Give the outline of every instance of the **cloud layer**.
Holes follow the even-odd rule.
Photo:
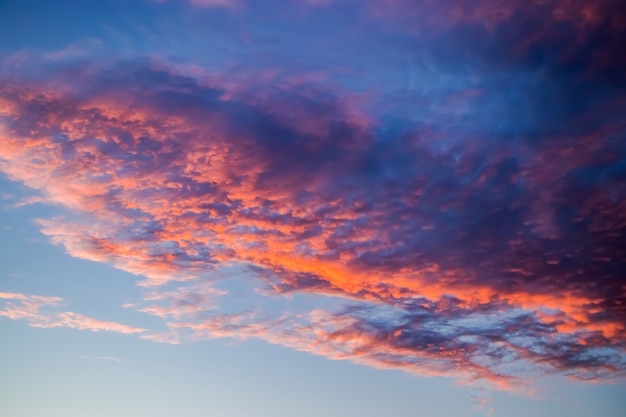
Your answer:
[[[136,59],[104,64],[76,63],[58,67],[44,77],[7,77],[0,91],[0,169],[11,178],[39,191],[45,202],[66,208],[68,216],[40,220],[42,232],[74,256],[106,263],[140,276],[150,295],[129,307],[164,319],[169,331],[141,336],[171,342],[202,337],[255,337],[335,358],[348,358],[374,366],[489,380],[504,387],[517,380],[555,371],[583,379],[623,377],[626,367],[626,131],[624,17],[611,1],[511,2],[495,10],[490,2],[456,0],[450,8],[422,2],[371,1],[358,14],[364,40],[374,29],[380,42],[394,42],[392,48],[407,57],[405,77],[364,91],[328,74],[299,73],[293,68],[206,73],[163,61]],[[307,292],[327,301],[328,307],[296,310],[288,306],[280,313],[258,310],[225,311],[219,301],[228,293],[208,284],[229,278],[219,271],[234,266],[258,281],[257,298],[284,299]],[[357,5],[348,0],[309,3],[304,14],[327,13],[338,19]],[[363,81],[386,71],[382,64],[362,76]]]

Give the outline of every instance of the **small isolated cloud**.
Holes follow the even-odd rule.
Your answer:
[[[232,10],[240,10],[245,4],[245,0],[176,0],[187,4],[187,5],[198,8],[220,8]],[[153,0],[158,3],[163,3],[171,0]]]
[[[84,360],[95,359],[95,360],[111,362],[116,363],[120,363],[124,361],[120,358],[111,356],[100,356],[92,357],[85,355],[81,355],[80,358]]]
[[[67,46],[61,49],[44,53],[43,56],[45,59],[53,61],[66,62],[73,59],[85,57],[94,52],[94,49],[101,47],[103,42],[95,38],[86,38],[79,41],[73,42]]]
[[[117,363],[120,363],[124,361],[120,358],[109,356],[97,356],[96,359],[99,360]]]

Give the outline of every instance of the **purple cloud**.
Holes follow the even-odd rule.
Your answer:
[[[587,380],[622,378],[626,369],[626,247],[626,190],[625,61],[621,58],[626,30],[613,1],[579,2],[514,2],[498,8],[487,2],[457,1],[449,8],[425,2],[369,1],[355,16],[370,42],[397,40],[390,49],[407,57],[406,83],[374,86],[365,93],[358,84],[385,71],[381,64],[355,81],[337,81],[335,68],[322,76],[299,75],[295,68],[204,72],[153,60],[130,60],[100,65],[70,64],[42,77],[7,77],[0,92],[0,171],[42,193],[42,201],[62,207],[67,215],[39,221],[43,233],[73,256],[107,263],[141,277],[147,296],[126,306],[163,319],[166,331],[141,333],[140,337],[171,343],[206,337],[258,338],[337,359],[350,359],[373,366],[487,381],[507,389],[543,373],[560,373]],[[295,311],[288,305],[277,315],[262,307],[225,312],[220,300],[231,294],[212,285],[232,278],[219,273],[232,266],[258,284],[256,298],[284,300],[306,292],[327,300],[332,307]],[[357,7],[354,1],[310,3],[306,13],[329,13],[339,23]]]

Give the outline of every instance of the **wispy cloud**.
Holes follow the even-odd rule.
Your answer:
[[[109,356],[97,356],[96,358],[97,360],[101,360],[111,362],[120,363],[124,361],[120,358]]]
[[[122,363],[123,359],[117,357],[111,356],[97,356],[92,358],[92,357],[85,355],[81,355],[80,358],[84,360],[93,359],[110,362],[117,363]]]
[[[245,5],[246,1],[244,0],[180,0],[184,3],[190,6],[202,9],[203,8],[222,8],[232,10],[234,11],[239,10]],[[170,0],[154,0],[155,2],[160,3],[164,3]]]
[[[195,285],[187,287],[178,287],[174,290],[170,291],[158,290],[151,290],[145,294],[141,303],[139,304],[128,303],[123,306],[126,308],[133,308],[140,312],[148,314],[165,319],[179,319],[186,316],[196,316],[201,314],[218,308],[216,299],[228,293],[224,290],[219,290],[207,285]]]
[[[58,297],[51,297],[13,293],[0,293],[1,306],[0,311],[0,317],[5,317],[14,320],[25,320],[31,327],[49,328],[66,327],[81,330],[87,330],[97,332],[103,331],[127,334],[137,334],[146,331],[144,329],[110,321],[99,320],[74,312],[61,310],[63,300]]]

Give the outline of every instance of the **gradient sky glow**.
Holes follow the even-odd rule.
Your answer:
[[[385,416],[622,417],[626,408],[626,8],[621,0],[53,0],[0,0],[0,377],[0,417],[76,416],[363,417]]]

